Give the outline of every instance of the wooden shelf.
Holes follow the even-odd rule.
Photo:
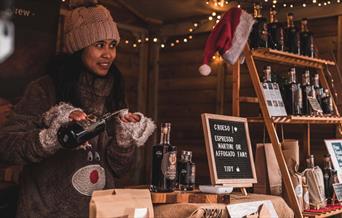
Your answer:
[[[271,118],[273,122],[274,123],[293,124],[335,124],[342,123],[342,117],[334,116],[288,116],[284,117],[273,117]],[[249,117],[247,122],[256,123],[261,123],[265,120],[261,117]]]
[[[333,216],[339,214],[341,214],[342,213],[342,209],[341,207],[339,208],[335,208],[337,209],[331,208],[331,210],[324,212],[303,212],[303,216],[306,218],[320,218]]]
[[[265,48],[260,48],[262,49],[258,49],[251,51],[252,55],[255,59],[262,60],[270,62],[274,62],[279,63],[288,64],[296,66],[308,67],[321,69],[323,65],[334,65],[336,64],[332,61],[304,56],[286,52]]]

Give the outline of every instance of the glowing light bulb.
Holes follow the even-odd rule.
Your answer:
[[[191,28],[190,27],[189,32],[193,32],[193,29]]]
[[[185,43],[188,42],[187,38],[184,38],[183,40]]]
[[[125,44],[128,44],[130,42],[127,40],[125,40]]]
[[[192,35],[189,35],[188,38],[191,39],[193,38]]]
[[[157,42],[159,40],[157,38],[153,38],[153,42]]]
[[[192,24],[195,26],[193,27],[198,27],[199,24],[197,23]]]
[[[212,12],[212,16],[216,17],[214,16],[216,16],[216,12]]]
[[[217,19],[221,19],[221,16],[219,15],[218,14]]]
[[[166,46],[163,44],[161,44],[161,48],[164,48]]]
[[[304,3],[301,5],[304,7],[306,7],[306,4]]]
[[[143,41],[140,39],[138,39],[138,43],[141,43]]]
[[[138,46],[134,43],[133,46],[134,48]]]
[[[208,18],[210,21],[214,19],[213,18],[212,16],[208,16],[210,17]]]
[[[175,42],[178,44],[180,41],[177,39]]]
[[[176,45],[173,43],[170,44],[171,48],[172,47]]]

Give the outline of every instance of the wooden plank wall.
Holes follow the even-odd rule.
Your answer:
[[[193,40],[186,44],[179,45],[178,47],[165,49],[161,50],[160,61],[158,117],[159,122],[171,121],[172,125],[171,137],[172,143],[178,147],[178,151],[185,150],[193,150],[193,160],[197,165],[197,184],[205,184],[210,182],[209,174],[201,123],[200,114],[205,112],[210,113],[222,113],[220,109],[220,104],[223,104],[223,114],[231,115],[231,96],[232,78],[231,67],[224,68],[224,91],[223,96],[224,102],[220,102],[221,96],[217,93],[222,76],[219,76],[218,72],[222,71],[223,63],[214,63],[212,66],[214,72],[207,77],[201,76],[198,71],[201,61],[205,41],[209,34],[194,35]],[[336,51],[337,23],[337,17],[330,17],[314,20],[310,20],[310,29],[315,33],[315,40],[321,57],[328,58],[331,51]],[[335,130],[333,126],[314,126],[312,129],[312,151],[320,160],[326,152],[322,138],[334,138]],[[253,88],[249,78],[246,66],[242,64],[241,69],[241,96],[255,96]],[[284,126],[285,138],[303,138],[303,133],[304,127],[300,125]],[[259,124],[250,125],[250,132],[253,148],[257,142],[263,142],[263,125]],[[241,116],[259,115],[260,111],[257,105],[245,104],[241,104]],[[282,74],[286,73],[290,66],[282,66],[272,65],[273,71]],[[258,63],[259,73],[267,63]]]

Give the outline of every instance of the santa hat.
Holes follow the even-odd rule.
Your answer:
[[[206,76],[210,74],[211,70],[210,66],[208,64],[214,54],[218,51],[225,61],[231,64],[235,63],[239,57],[247,41],[253,25],[254,24],[254,20],[252,16],[243,10],[237,7],[233,7],[226,12],[221,19],[217,24],[210,34],[206,42],[204,51],[203,64],[199,68],[200,73]]]

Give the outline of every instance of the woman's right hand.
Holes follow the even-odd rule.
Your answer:
[[[85,120],[87,117],[87,115],[83,112],[79,110],[77,110],[73,111],[72,113],[70,113],[69,117],[71,120],[78,121]]]

